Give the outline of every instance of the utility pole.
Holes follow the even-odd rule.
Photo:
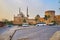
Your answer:
[[[59,0],[58,4],[59,2],[59,11],[60,9],[60,0]]]

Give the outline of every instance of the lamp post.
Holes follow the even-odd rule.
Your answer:
[[[58,4],[59,2],[59,11],[60,9],[60,0],[59,0]]]

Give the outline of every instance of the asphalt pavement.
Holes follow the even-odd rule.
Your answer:
[[[14,35],[12,36],[11,40],[50,40],[50,39],[56,31],[60,31],[60,26],[57,25],[53,26],[41,26],[35,27],[37,26],[32,27],[34,26],[28,27],[17,27],[19,26],[11,28],[9,31],[6,31],[6,30],[10,28],[7,28],[5,29],[6,32],[3,31],[2,34],[3,35],[2,38],[5,34],[5,38],[6,40],[10,40],[10,39],[9,35],[12,35],[14,33]],[[14,32],[16,30],[15,34]],[[3,29],[4,29],[4,28],[3,27]],[[0,28],[0,30],[1,30],[1,29]],[[9,33],[10,33],[11,34],[9,34]]]
[[[26,40],[24,39],[29,40],[50,40],[50,39],[52,36],[56,31],[60,31],[60,26],[41,26],[39,27],[30,28],[28,29],[18,30],[13,37],[12,40],[24,40],[22,39]]]
[[[3,26],[5,27],[0,27],[0,34],[1,34],[10,29],[12,27]]]

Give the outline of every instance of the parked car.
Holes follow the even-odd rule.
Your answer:
[[[22,26],[24,27],[28,27],[30,25],[27,23],[23,23]]]
[[[14,25],[7,25],[7,27],[12,27]]]
[[[37,23],[36,26],[42,26],[46,25],[46,23]]]

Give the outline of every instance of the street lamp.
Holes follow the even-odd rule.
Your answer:
[[[58,4],[59,2],[59,11],[60,9],[60,0],[59,0]]]

